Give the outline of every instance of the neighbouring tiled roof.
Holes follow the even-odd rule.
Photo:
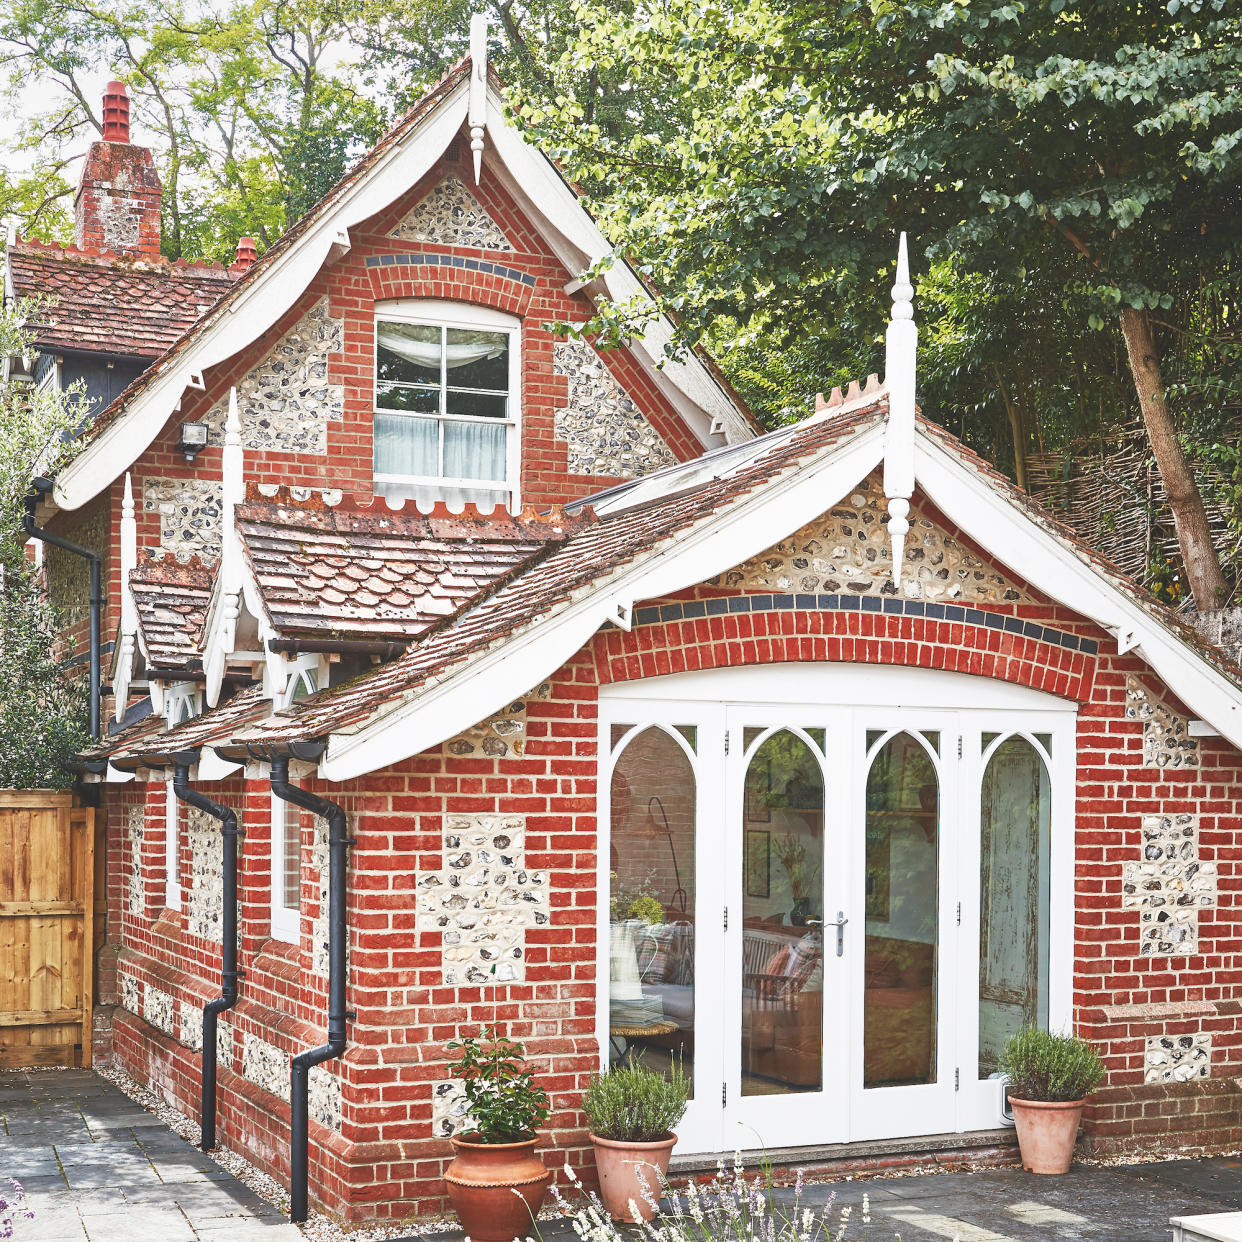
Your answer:
[[[201,632],[211,594],[214,570],[196,557],[187,562],[152,556],[144,550],[130,576],[130,586],[136,605],[141,636],[150,666],[156,669],[187,669],[199,662]]]
[[[426,516],[413,509],[393,511],[381,500],[362,502],[347,498],[331,507],[318,496],[295,501],[285,489],[270,498],[252,487],[236,517],[246,557],[273,625],[285,637],[408,641],[462,608],[469,601],[510,574],[552,542],[561,542],[592,519],[590,515],[567,517],[563,512],[481,515],[472,507],[457,515],[441,505]]]
[[[180,338],[229,290],[238,276],[220,265],[142,261],[105,252],[42,244],[34,241],[16,241],[8,247],[7,257],[14,293],[19,296],[45,295],[56,299],[38,326],[36,344],[45,351],[86,351],[150,358],[159,357]]]

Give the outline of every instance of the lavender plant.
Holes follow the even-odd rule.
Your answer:
[[[596,1194],[584,1190],[576,1174],[567,1162],[564,1173],[576,1191],[572,1199],[554,1186],[551,1193],[582,1242],[816,1242],[863,1242],[872,1237],[869,1197],[864,1195],[860,1215],[861,1233],[849,1232],[854,1218],[850,1204],[835,1210],[836,1191],[832,1192],[821,1209],[806,1204],[803,1174],[799,1169],[791,1199],[776,1195],[771,1163],[761,1163],[756,1176],[748,1178],[740,1153],[730,1170],[722,1160],[713,1179],[705,1184],[689,1183],[676,1191],[661,1177],[657,1186],[645,1185],[643,1196],[651,1207],[663,1200],[663,1207],[650,1222],[638,1223],[639,1212],[632,1203],[631,1221],[613,1221]]]
[[[34,1219],[34,1211],[27,1207],[24,1189],[16,1179],[9,1179],[11,1191],[7,1193],[0,1191],[0,1239],[13,1238],[15,1221],[19,1219]]]

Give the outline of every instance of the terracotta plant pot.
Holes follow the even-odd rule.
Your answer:
[[[594,1147],[602,1203],[614,1220],[634,1223],[634,1210],[638,1212],[642,1221],[649,1221],[655,1216],[655,1209],[644,1196],[644,1180],[648,1195],[659,1198],[661,1178],[667,1171],[677,1135],[671,1132],[666,1138],[652,1142],[626,1142],[606,1139],[591,1133],[590,1138]]]
[[[497,1144],[474,1141],[470,1135],[450,1139],[456,1154],[444,1175],[447,1192],[466,1234],[475,1242],[508,1242],[534,1233],[534,1222],[553,1175],[533,1152],[538,1138],[518,1142]]]
[[[1064,1174],[1069,1170],[1075,1146],[1078,1127],[1085,1100],[1062,1102],[1028,1101],[1009,1096],[1009,1102],[1013,1110],[1023,1167],[1028,1172],[1036,1174]]]

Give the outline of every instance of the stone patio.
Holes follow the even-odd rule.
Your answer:
[[[0,1177],[21,1181],[36,1218],[16,1222],[14,1242],[302,1242],[304,1235],[273,1207],[105,1080],[87,1070],[0,1072]],[[819,1209],[833,1196],[834,1219],[844,1204],[853,1207],[847,1242],[888,1242],[898,1234],[904,1242],[1046,1242],[1053,1239],[1083,1239],[1087,1242],[1153,1242],[1170,1238],[1169,1217],[1236,1210],[1242,1206],[1242,1159],[1214,1158],[1104,1168],[1078,1165],[1065,1178],[1036,1177],[1011,1168],[835,1182],[807,1188],[804,1204]],[[544,1242],[568,1242],[576,1238],[567,1221],[540,1222]],[[398,1242],[460,1242],[461,1232],[411,1233]],[[872,1223],[868,1232],[861,1221],[863,1194],[870,1197]],[[779,1202],[789,1204],[792,1190],[776,1191]]]
[[[303,1235],[271,1206],[105,1080],[86,1069],[0,1073],[0,1188],[6,1191],[8,1177],[23,1185],[35,1219],[15,1221],[13,1242],[303,1242]]]

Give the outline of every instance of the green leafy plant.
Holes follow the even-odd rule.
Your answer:
[[[1086,1040],[1071,1035],[1052,1033],[1036,1028],[1023,1028],[1008,1039],[1000,1056],[999,1069],[1010,1078],[1009,1094],[1014,1098],[1042,1102],[1063,1102],[1080,1100],[1096,1088],[1104,1076],[1104,1065],[1096,1048]]]
[[[691,1082],[678,1061],[674,1061],[667,1074],[658,1073],[640,1064],[618,1066],[605,1073],[594,1073],[581,1103],[592,1135],[619,1142],[656,1142],[669,1136],[684,1115],[691,1090]]]
[[[451,1076],[462,1081],[474,1128],[466,1137],[482,1143],[513,1143],[531,1139],[550,1113],[547,1093],[535,1084],[533,1073],[526,1064],[524,1044],[500,1036],[494,1026],[481,1030],[480,1035],[450,1042],[448,1048],[459,1053],[457,1060],[450,1065]]]

